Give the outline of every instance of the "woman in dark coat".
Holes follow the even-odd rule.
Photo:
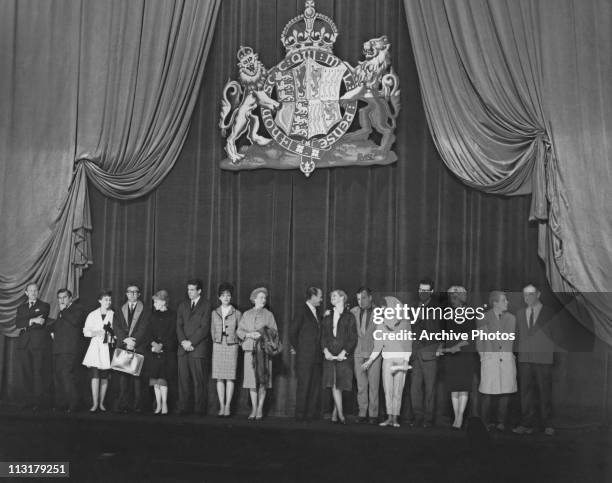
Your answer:
[[[348,297],[344,291],[336,289],[330,295],[333,310],[325,315],[322,325],[321,345],[325,359],[323,367],[323,386],[331,388],[334,401],[334,409],[332,415],[332,422],[340,422],[346,425],[342,404],[342,391],[352,391],[353,371],[353,352],[357,343],[356,323],[353,314],[345,306]]]
[[[154,389],[156,401],[155,414],[168,414],[168,386],[170,380],[174,380],[177,370],[177,356],[176,313],[168,308],[169,297],[167,291],[161,289],[153,297],[154,309],[151,315],[150,324],[151,337],[152,341],[150,351],[146,354],[145,365],[146,372],[149,378],[149,383]]]
[[[451,399],[454,415],[453,429],[460,429],[463,424],[463,419],[473,381],[476,361],[474,344],[470,340],[471,332],[475,327],[474,320],[461,316],[457,316],[452,320],[447,321],[446,331],[457,333],[467,333],[470,338],[466,340],[447,342],[443,349],[445,377],[447,388],[451,395]],[[465,310],[467,295],[466,288],[459,286],[453,286],[448,289],[449,302],[451,307],[459,314]]]

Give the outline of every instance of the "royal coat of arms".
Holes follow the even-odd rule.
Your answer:
[[[399,79],[392,68],[390,58],[390,44],[386,36],[368,40],[361,47],[365,58],[354,67],[334,55],[333,47],[338,35],[337,27],[330,18],[315,11],[314,1],[307,0],[303,14],[289,21],[280,37],[286,51],[285,58],[270,70],[266,69],[252,48],[241,46],[237,54],[240,80],[229,80],[224,87],[219,126],[226,140],[225,151],[229,157],[221,162],[222,169],[234,170],[263,168],[290,169],[299,168],[307,177],[318,167],[357,165],[390,164],[398,159],[391,149],[395,139],[396,120],[400,106]]]

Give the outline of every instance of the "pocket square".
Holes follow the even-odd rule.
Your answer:
[[[36,307],[35,312],[40,312],[40,310],[41,309],[37,308]]]

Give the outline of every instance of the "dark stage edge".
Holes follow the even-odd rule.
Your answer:
[[[71,481],[114,482],[118,481],[169,482],[317,482],[322,481],[349,482],[402,482],[406,481],[503,482],[612,482],[612,430],[604,427],[582,430],[560,430],[553,438],[544,435],[520,436],[509,433],[493,433],[490,440],[477,440],[463,431],[452,431],[446,428],[383,428],[351,422],[345,426],[333,425],[328,421],[300,423],[288,418],[269,418],[256,422],[247,421],[243,415],[227,419],[189,416],[119,415],[111,413],[78,413],[70,415],[48,411],[37,412],[0,409],[0,461],[70,461]]]

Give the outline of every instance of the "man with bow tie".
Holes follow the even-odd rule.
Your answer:
[[[20,362],[22,387],[23,393],[22,408],[30,407],[36,410],[47,405],[47,399],[50,395],[50,379],[47,369],[50,365],[50,349],[51,339],[46,325],[50,310],[50,304],[38,299],[39,289],[37,283],[30,283],[26,288],[25,294],[28,299],[18,307],[16,317],[16,327],[21,330],[17,343],[18,354]]]
[[[140,300],[140,293],[139,286],[131,283],[126,290],[126,301],[113,319],[113,330],[117,339],[117,347],[144,354],[150,344],[149,323],[149,314]],[[142,412],[143,390],[142,376],[134,376],[121,372],[117,372],[119,380],[119,396],[116,411],[126,413],[130,411]]]
[[[49,320],[49,328],[53,337],[54,378],[55,388],[55,408],[65,410],[69,412],[75,412],[79,407],[78,377],[84,346],[83,328],[86,316],[86,311],[78,302],[74,302],[72,292],[66,288],[57,290],[57,295],[59,310],[57,317],[53,320]]]

